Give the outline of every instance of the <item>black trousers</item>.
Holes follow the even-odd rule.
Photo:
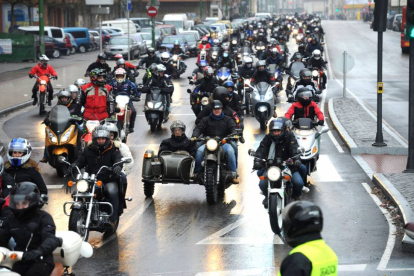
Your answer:
[[[110,221],[114,222],[116,221],[118,217],[119,205],[118,184],[115,182],[110,182],[105,184],[105,196],[112,205],[113,207],[113,213],[109,218]]]
[[[51,84],[51,82],[48,83],[48,89],[47,87],[48,93],[48,99],[50,102],[53,98],[53,88]],[[33,99],[37,98],[37,93],[39,85],[39,84],[40,83],[36,82],[33,87],[32,90],[32,97]]]
[[[34,262],[27,262],[19,261],[14,264],[12,270],[13,271],[23,276],[41,276],[50,275],[52,272],[54,268],[54,264],[47,263],[42,261]]]
[[[131,112],[130,123],[129,127],[132,128],[134,128],[136,117],[137,115],[136,110],[131,100],[128,104],[129,109],[130,107]]]

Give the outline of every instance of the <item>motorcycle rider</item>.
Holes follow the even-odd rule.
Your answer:
[[[250,78],[256,73],[256,69],[252,66],[253,62],[253,59],[250,57],[245,57],[244,60],[244,66],[239,68],[238,73],[238,74],[241,78],[245,78],[250,77]],[[237,87],[238,89],[238,94],[241,95],[241,91],[243,88],[244,87],[244,83],[241,81],[240,81]]]
[[[39,63],[35,66],[33,67],[29,73],[29,77],[32,78],[36,76],[49,75],[49,77],[52,76],[57,78],[57,74],[53,67],[50,65],[48,65],[49,58],[45,55],[41,55],[39,59]],[[39,83],[40,82],[36,81],[32,89],[32,97],[34,100],[32,105],[36,105],[38,101],[37,94],[37,92],[39,88]],[[53,98],[53,88],[50,80],[47,85],[48,97],[48,105],[51,106],[51,102]]]
[[[234,64],[233,59],[229,56],[229,52],[228,51],[224,51],[222,54],[218,63],[218,68],[226,67],[227,68],[231,70],[234,68]]]
[[[282,262],[277,276],[300,275],[306,276],[315,275],[337,275],[338,267],[338,259],[335,253],[325,242],[320,235],[323,228],[323,215],[321,209],[316,205],[308,201],[297,201],[289,204],[285,207],[282,213],[283,219],[283,230],[285,237],[286,243],[293,248],[288,255]],[[323,274],[323,271],[328,271],[327,274]]]
[[[3,158],[0,155],[0,198],[4,199],[9,196],[11,190],[15,185],[15,180],[11,175],[6,172],[5,171],[5,167]],[[1,205],[0,208],[0,214],[2,213],[1,210]]]
[[[276,118],[269,123],[269,134],[266,135],[261,142],[255,154],[255,157],[253,169],[258,170],[257,173],[258,177],[262,176],[267,172],[261,159],[272,160],[275,164],[279,158],[283,161],[297,155],[298,143],[293,133],[287,130],[285,121],[281,118]],[[306,166],[302,164],[299,157],[295,157],[293,166],[289,166],[292,172],[292,177],[291,179],[293,187],[292,198],[296,200],[300,200],[300,198],[304,184],[303,180],[306,174]],[[265,197],[263,203],[267,209],[268,199],[267,197],[268,193],[267,181],[260,179],[259,186]]]
[[[171,75],[173,74],[175,70],[170,58],[170,55],[167,53],[165,52],[161,54],[160,58],[162,63],[166,68],[165,74]]]
[[[317,49],[313,51],[312,55],[307,61],[309,68],[318,68],[318,70],[322,71],[322,77],[321,90],[322,90],[326,89],[327,77],[324,71],[327,70],[326,65],[327,61],[326,63],[321,56],[321,51]]]
[[[250,37],[252,37],[254,34],[253,25],[249,25],[248,28],[248,30],[246,30],[246,34]]]
[[[311,118],[313,121],[316,115],[317,116],[319,125],[322,126],[324,125],[324,115],[316,103],[312,99],[312,92],[308,89],[304,87],[298,89],[297,93],[297,97],[298,101],[292,104],[287,112],[286,111],[285,117],[291,121],[292,117],[296,120],[300,118]]]
[[[204,77],[201,81],[199,85],[195,87],[194,91],[192,92],[190,97],[192,108],[192,109],[196,115],[198,115],[200,111],[198,108],[200,106],[196,105],[197,94],[199,91],[204,92],[208,92],[212,93],[214,89],[218,86],[218,82],[217,78],[214,78],[214,70],[209,66],[207,66],[204,71]]]
[[[120,68],[124,69],[126,73],[127,79],[132,82],[135,83],[135,78],[140,74],[135,69],[131,69],[126,66],[126,62],[123,58],[116,60],[116,65],[113,70],[112,72],[112,76],[116,77],[115,75],[115,71]],[[113,81],[113,80],[114,79],[110,80]]]
[[[285,60],[284,58],[279,52],[276,48],[272,48],[270,56],[266,59],[266,63],[267,65],[274,64],[281,69],[278,71],[282,72],[285,65]],[[280,85],[280,89],[283,90],[283,78],[281,72],[278,76],[277,81],[278,81]]]
[[[75,104],[79,105],[80,100],[80,96],[79,89],[76,85],[70,84],[67,89],[69,92],[71,96],[72,104],[75,105]],[[79,106],[80,110],[81,110],[81,105],[80,108]],[[81,113],[80,111],[79,113]],[[79,114],[78,116],[80,116]]]
[[[151,64],[149,68],[147,68],[146,72],[143,77],[142,82],[143,84],[147,83],[150,78],[152,78],[153,74],[154,76],[157,69],[157,65],[158,64],[154,63],[152,64]]]
[[[88,144],[84,151],[80,154],[75,162],[68,167],[67,173],[72,173],[72,172],[76,166],[80,169],[86,167],[89,174],[96,174],[102,166],[112,167],[116,163],[121,162],[122,156],[118,148],[116,148],[110,138],[110,132],[106,126],[97,126],[92,133],[92,141],[88,143]],[[108,170],[102,170],[100,174],[96,177],[104,183],[105,187],[104,191],[108,200],[112,205],[113,209],[113,213],[109,218],[109,224],[114,231],[119,210],[119,198],[118,187],[116,182],[122,171],[122,165],[116,165],[112,171]]]
[[[22,138],[15,138],[9,143],[7,155],[8,161],[4,164],[5,172],[12,176],[16,183],[27,181],[35,183],[39,190],[41,194],[47,194],[48,192],[47,187],[40,173],[40,169],[36,161],[30,158],[32,152],[32,148],[30,143],[26,139]]]
[[[192,75],[193,79],[190,80],[190,84],[192,84],[199,85],[204,77],[204,71],[205,69],[208,65],[207,61],[203,60],[202,60],[198,63],[198,67],[197,68],[193,70]],[[194,75],[195,77],[196,82],[194,84]]]
[[[170,129],[171,131],[171,137],[162,141],[158,152],[158,156],[162,156],[161,155],[163,151],[169,151],[173,152],[180,151],[187,151],[190,155],[195,156],[195,152],[196,150],[194,144],[188,138],[185,133],[186,127],[183,122],[179,120],[176,120],[171,123]]]
[[[26,181],[20,183],[11,190],[9,200],[9,205],[12,215],[7,216],[0,229],[0,247],[7,247],[10,239],[13,238],[16,243],[15,250],[24,252],[22,260],[13,264],[12,271],[25,276],[39,276],[50,275],[54,268],[53,251],[58,247],[60,243],[59,239],[55,236],[56,227],[51,215],[40,209],[43,206],[44,202],[40,195],[38,187],[33,183]]]
[[[291,59],[290,60],[292,63],[295,59],[295,57],[298,53],[302,55],[303,59],[306,55],[305,45],[304,44],[300,44],[298,47],[298,51],[294,53]]]
[[[241,108],[242,103],[242,99],[238,94],[234,93],[235,87],[234,82],[230,80],[228,80],[223,84],[223,88],[224,87],[228,90],[229,94],[225,93],[221,96],[226,98],[224,102],[228,101],[228,107],[234,111],[233,116],[237,119],[235,120],[237,127],[238,127],[242,130],[239,141],[242,143],[245,143],[245,140],[243,136],[244,126],[244,113],[242,109]]]
[[[315,37],[313,37],[310,43],[308,43],[306,50],[306,52],[307,56],[311,56],[314,51],[318,49],[319,50],[323,53],[323,48],[320,43],[319,43]]]
[[[99,53],[96,61],[89,65],[86,71],[85,76],[86,77],[90,76],[90,73],[95,69],[102,69],[105,74],[109,74],[111,72],[111,68],[109,66],[106,62],[107,56],[103,53]]]
[[[310,70],[306,68],[305,68],[301,70],[299,74],[300,78],[293,86],[291,95],[288,95],[288,97],[292,97],[295,98],[297,94],[298,89],[302,87],[306,87],[307,88],[315,95],[319,93],[319,91],[318,91],[315,83],[312,79],[312,75]]]
[[[110,95],[112,88],[111,86],[105,83],[105,71],[101,69],[96,68],[90,72],[90,80],[92,81],[86,84],[81,87],[81,99],[80,104],[85,107],[84,111],[83,116],[87,121],[88,119],[95,120],[102,120],[107,118],[114,113],[114,110],[111,110],[111,106],[110,101],[113,101]]]
[[[236,125],[232,118],[224,115],[223,110],[223,105],[219,100],[214,100],[212,107],[212,111],[210,115],[201,119],[194,129],[192,135],[192,140],[194,140],[203,134],[203,137],[218,137],[223,138],[231,134],[235,133],[236,129]],[[222,146],[227,159],[227,164],[229,168],[232,172],[237,173],[237,163],[236,153],[233,147],[228,142]],[[196,163],[194,173],[201,173],[201,162],[203,161],[204,155],[205,145],[203,145],[197,149],[196,156]],[[238,184],[239,181],[236,176],[232,181],[233,184]]]
[[[267,71],[266,70],[266,61],[262,60],[259,60],[256,65],[257,69],[256,73],[252,76],[251,81],[251,85],[253,86],[258,83],[261,82],[265,82],[271,85],[273,85],[275,84],[275,80],[274,76]]]
[[[134,71],[138,68],[129,62],[124,60],[125,62],[125,67],[124,69],[132,70]],[[117,62],[118,60],[123,59],[123,55],[119,54],[118,54],[114,56],[115,61]]]
[[[155,52],[154,48],[150,47],[151,48],[148,48],[147,54],[148,56],[140,60],[139,64],[138,65],[139,68],[143,68],[144,63],[145,64],[145,68],[149,68],[151,64],[155,63],[156,64],[161,64],[161,62],[160,58],[156,55],[155,56]]]
[[[137,91],[137,86],[132,82],[126,79],[126,73],[124,69],[120,68],[115,71],[115,79],[111,81],[109,85],[112,87],[111,93],[115,97],[119,94],[125,94],[130,97],[132,96],[140,98],[141,97],[141,93]],[[130,99],[128,103],[128,106],[131,111],[130,121],[129,126],[129,133],[133,133],[134,131],[135,122],[136,118],[136,112],[135,108],[131,99]]]
[[[171,55],[176,55],[185,54],[185,53],[181,47],[181,46],[178,40],[175,40],[173,44],[173,48],[170,51]]]
[[[202,43],[198,45],[198,53],[200,53],[202,49],[203,50],[206,50],[208,53],[208,51],[211,47],[211,46],[208,42],[208,38],[207,36],[203,36],[201,42]],[[198,54],[197,63],[197,65],[200,61],[200,55]]]

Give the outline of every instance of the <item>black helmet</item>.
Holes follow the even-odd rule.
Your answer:
[[[99,62],[103,64],[107,58],[107,56],[103,53],[99,53],[97,58]]]
[[[309,69],[305,68],[303,70],[302,68],[299,74],[301,79],[304,84],[309,84],[311,81],[311,71]]]
[[[147,53],[148,55],[152,54],[153,56],[155,53],[155,52],[154,48],[150,47],[149,49],[148,47]]]
[[[102,126],[100,125],[95,128],[92,134],[92,139],[93,143],[96,147],[105,149],[109,146],[110,142],[110,132],[106,126]],[[106,142],[102,145],[98,144],[97,141],[98,138],[105,138],[106,140]]]
[[[323,226],[323,217],[321,209],[313,203],[308,201],[296,201],[287,205],[283,211],[282,215],[283,217],[283,229],[286,241],[289,245],[293,247],[298,245],[297,242],[301,236],[313,233],[321,233]]]
[[[305,50],[305,45],[304,44],[300,44],[298,47],[298,51],[300,52],[304,52]]]
[[[298,100],[303,106],[307,106],[311,103],[313,95],[313,94],[308,88],[304,87],[298,89],[296,96]]]
[[[229,100],[225,98],[231,98],[230,93],[227,88],[220,86],[218,87],[216,87],[213,91],[213,98],[214,100],[218,100],[224,105],[222,106],[226,106],[229,104]]]
[[[269,131],[271,138],[274,142],[279,142],[277,143],[283,142],[285,136],[286,130],[286,126],[285,121],[281,118],[277,118],[273,120],[272,120],[269,125]],[[274,130],[281,130],[281,134],[279,135],[273,135],[272,131]]]
[[[34,183],[30,182],[22,182],[14,186],[10,193],[10,206],[12,213],[13,211],[14,216],[20,219],[28,217],[35,212],[37,208],[41,207],[40,194],[38,187]]]
[[[310,30],[306,30],[305,33],[306,35],[310,35],[311,34]]]
[[[212,104],[211,105],[212,109],[223,109],[223,105],[221,101],[217,100],[214,100]]]
[[[2,177],[4,173],[4,161],[2,157],[0,155],[0,177]]]

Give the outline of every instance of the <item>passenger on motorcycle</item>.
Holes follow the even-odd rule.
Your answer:
[[[91,64],[89,66],[86,71],[85,77],[88,77],[93,70],[96,69],[102,69],[105,74],[109,74],[111,72],[111,68],[109,66],[106,62],[107,56],[103,53],[99,53],[101,54],[98,54],[97,60]]]
[[[48,65],[49,58],[45,55],[41,55],[39,59],[39,63],[35,66],[33,67],[29,73],[29,77],[32,78],[36,76],[40,77],[41,76],[46,74],[50,76],[54,76],[57,80],[57,74],[53,67],[50,65]],[[36,105],[38,101],[37,94],[37,92],[39,88],[39,83],[36,79],[36,81],[32,89],[32,97],[34,100],[32,105]],[[51,82],[51,81],[47,84],[48,96],[48,105],[51,106],[51,102],[53,98],[53,88]]]
[[[171,131],[171,137],[162,141],[158,152],[158,156],[162,156],[161,155],[163,151],[169,151],[173,152],[180,151],[186,151],[190,153],[190,155],[195,156],[196,149],[194,144],[188,138],[185,133],[186,127],[183,122],[179,120],[176,120],[171,123],[170,129]]]
[[[156,74],[155,73],[157,69],[157,65],[157,64],[155,63],[151,64],[149,68],[146,71],[146,72],[143,77],[142,83],[144,84],[148,82],[152,77],[152,76]]]
[[[317,68],[322,71],[327,70],[326,65],[327,61],[326,63],[321,56],[321,51],[317,49],[313,51],[312,55],[307,61],[308,65],[310,69],[315,68]],[[325,73],[325,72],[322,73],[322,77],[321,90],[322,90],[326,89],[327,77]]]
[[[132,82],[135,83],[135,77],[136,73],[138,75],[140,74],[134,70],[136,69],[131,69],[126,66],[126,62],[123,58],[116,60],[116,65],[113,70],[112,72],[112,76],[116,78],[115,73],[117,69],[123,69],[125,70],[127,79]]]
[[[266,61],[262,60],[259,60],[257,63],[256,68],[257,66],[257,72],[252,76],[251,81],[251,85],[253,86],[256,84],[260,82],[265,82],[271,85],[273,85],[275,84],[275,80],[274,76],[267,71],[266,70]]]
[[[71,96],[72,104],[76,104],[80,106],[79,108],[81,109],[80,102],[80,95],[78,86],[74,85],[69,85],[67,89],[69,92]],[[77,114],[75,115],[79,116],[81,116],[81,112],[79,112],[79,115]]]
[[[323,48],[320,44],[314,36],[311,41],[311,43],[308,43],[306,50],[306,54],[310,57],[315,50],[320,50],[322,54],[323,52]]]
[[[309,118],[313,120],[317,117],[319,121],[318,124],[322,126],[324,123],[324,115],[316,103],[312,99],[313,94],[308,88],[303,87],[298,89],[297,96],[298,102],[293,103],[287,112],[286,111],[285,117],[290,120],[292,119],[297,120],[300,118]]]
[[[295,83],[292,89],[292,91],[293,91],[291,96],[295,98],[297,94],[298,89],[302,87],[308,88],[313,94],[315,96],[318,90],[317,89],[315,82],[313,82],[312,77],[311,71],[308,69],[305,68],[301,70],[299,74],[300,75],[300,79],[297,81]]]
[[[278,157],[283,161],[297,155],[298,143],[293,133],[287,130],[285,121],[279,117],[270,122],[269,127],[269,134],[266,135],[261,142],[256,152],[253,169],[258,170],[257,173],[258,177],[262,176],[266,173],[266,169],[263,165],[261,159],[272,160],[275,164]],[[292,177],[291,181],[293,186],[292,198],[296,200],[300,200],[300,198],[304,184],[303,180],[306,174],[306,166],[302,164],[299,157],[294,158],[294,165],[290,167],[292,173]],[[265,197],[263,203],[267,209],[268,198],[267,200],[268,191],[267,182],[264,180],[260,180],[259,186]],[[270,152],[273,147],[274,147],[274,152]]]
[[[250,57],[245,57],[244,60],[244,66],[239,68],[238,73],[238,75],[242,78],[250,77],[251,78],[256,73],[256,69],[252,66],[253,62],[252,58]],[[244,83],[240,81],[237,87],[238,89],[238,94],[241,95],[241,90],[243,89],[244,85]]]
[[[120,68],[115,71],[115,79],[111,81],[109,85],[112,87],[112,94],[115,98],[118,94],[125,94],[130,97],[132,96],[141,98],[141,93],[137,91],[137,86],[132,82],[126,79],[126,73],[124,69]],[[136,112],[135,108],[131,99],[129,100],[128,107],[130,108],[131,112],[130,122],[129,129],[129,133],[133,133],[134,132],[134,128],[136,117]]]
[[[7,155],[8,161],[4,164],[5,172],[11,175],[14,179],[16,183],[24,182],[27,181],[35,183],[39,190],[41,194],[47,194],[48,192],[46,185],[40,173],[40,168],[35,160],[30,158],[32,150],[30,143],[26,139],[20,138],[15,138],[9,143]]]
[[[166,74],[171,75],[174,73],[174,69],[175,70],[170,58],[170,55],[168,53],[164,52],[165,53],[162,53],[160,57],[161,59],[162,64],[166,67]]]
[[[86,84],[81,87],[81,99],[80,103],[84,108],[83,118],[87,120],[102,120],[107,118],[114,113],[114,110],[111,110],[111,104],[109,103],[112,99],[110,98],[110,94],[112,87],[105,82],[105,78],[106,72],[100,69],[95,69],[91,71],[90,78],[91,82]]]
[[[58,247],[60,243],[59,239],[55,236],[56,227],[51,215],[44,211],[40,210],[44,203],[37,186],[29,181],[25,181],[18,184],[11,190],[9,198],[9,205],[12,215],[7,216],[0,229],[0,247],[7,247],[10,239],[13,238],[16,244],[14,250],[24,252],[22,260],[13,264],[12,271],[25,276],[31,276],[50,275],[55,267],[53,256],[53,251]]]
[[[220,101],[216,100],[213,103],[212,111],[210,115],[206,117],[202,118],[199,124],[197,124],[193,131],[192,135],[192,139],[197,138],[203,135],[203,137],[218,137],[223,138],[231,134],[235,133],[236,129],[236,125],[232,118],[226,116],[223,112],[223,105]],[[229,168],[232,172],[237,172],[237,162],[236,153],[233,147],[230,143],[227,143],[222,146],[227,159],[227,164]],[[205,145],[198,148],[196,154],[196,158],[195,173],[200,173],[202,169],[201,163],[204,159],[204,155]],[[231,182],[238,185],[239,179],[235,178]]]
[[[155,51],[154,48],[150,47],[151,48],[148,48],[147,54],[148,56],[140,60],[139,64],[138,65],[139,68],[143,68],[144,63],[145,64],[145,68],[149,68],[151,64],[155,63],[156,64],[161,64],[161,61],[159,57],[155,55]]]
[[[125,68],[123,69],[127,69],[135,71],[138,68],[129,62],[124,60]],[[123,55],[119,54],[118,54],[114,56],[115,61],[118,62],[118,60],[123,59]]]
[[[92,133],[92,140],[78,157],[76,161],[68,167],[68,173],[72,173],[72,172],[76,166],[80,169],[87,167],[86,171],[90,174],[96,174],[102,166],[112,167],[116,163],[121,161],[122,156],[119,150],[110,139],[110,132],[106,126],[97,126]],[[118,216],[119,208],[119,190],[117,181],[121,174],[122,170],[121,165],[116,165],[112,171],[106,170],[102,170],[97,179],[102,181],[104,184],[106,196],[113,207],[113,213],[109,218],[109,224],[115,231],[116,220]]]
[[[233,59],[229,56],[229,52],[228,51],[224,51],[222,54],[218,63],[218,68],[226,67],[226,68],[230,69],[230,70],[234,68],[234,63]]]

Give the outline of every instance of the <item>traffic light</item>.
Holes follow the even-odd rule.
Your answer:
[[[406,34],[408,35],[408,39],[414,39],[414,0],[407,0],[406,17]]]
[[[337,7],[336,12],[339,12],[339,9]]]
[[[386,30],[387,16],[388,0],[375,0],[374,17],[373,26],[373,30],[377,32],[385,32]],[[410,1],[414,1],[414,0],[412,0]]]

